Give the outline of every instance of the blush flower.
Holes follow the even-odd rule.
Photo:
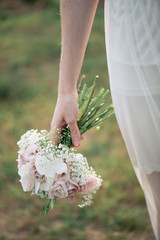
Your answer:
[[[91,204],[93,195],[96,191],[101,186],[102,180],[100,176],[96,174],[92,167],[89,166],[86,158],[80,153],[76,153],[74,149],[70,150],[68,147],[63,144],[56,146],[52,143],[50,133],[45,130],[37,131],[39,130],[30,130],[23,135],[18,143],[17,143],[19,147],[17,163],[18,161],[18,172],[20,176],[20,180],[22,187],[25,192],[30,191],[44,199],[44,204],[42,210],[42,212],[44,207],[46,213],[49,209],[49,204],[51,204],[51,209],[54,205],[54,198],[65,199],[72,203],[76,201],[76,195],[81,195],[82,201],[79,207],[83,207]]]
[[[68,190],[66,186],[65,182],[61,181],[58,181],[54,183],[51,187],[49,191],[49,196],[48,194],[49,199],[58,198],[66,198],[68,195]]]
[[[45,183],[46,181],[46,176],[44,175],[39,174],[39,173],[35,168],[34,175],[35,180],[41,183]]]
[[[80,191],[80,188],[77,182],[70,179],[69,180],[66,184],[68,191],[68,196],[67,200],[72,203],[75,201],[75,196],[78,191]]]
[[[26,159],[24,157],[24,152],[23,151],[19,151],[17,162],[18,162],[18,169],[20,169],[23,165],[27,163]]]
[[[35,155],[36,149],[37,148],[36,145],[31,145],[31,146],[26,149],[25,148],[23,155],[25,160],[26,159],[29,163],[29,161],[33,161],[35,159]]]
[[[99,179],[97,177],[93,176],[89,176],[86,181],[82,184],[80,186],[82,194],[88,194],[92,193],[95,188],[99,185]]]
[[[18,168],[20,168],[25,164],[31,161],[34,161],[35,159],[35,155],[36,147],[37,146],[33,145],[24,150],[19,151],[18,157],[17,162],[18,160]]]
[[[62,181],[66,182],[70,179],[70,175],[68,171],[66,172],[64,172],[60,174],[56,174],[55,178],[57,182],[58,181]]]

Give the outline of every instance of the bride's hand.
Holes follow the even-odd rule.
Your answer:
[[[80,145],[80,140],[86,139],[85,138],[85,137],[80,135],[80,133],[77,125],[78,113],[78,93],[76,92],[68,94],[59,94],[58,96],[56,105],[51,124],[51,129],[54,135],[58,135],[57,134],[55,127],[56,127],[61,130],[68,124],[71,132],[72,142],[75,147],[79,147]],[[58,139],[59,138],[55,139],[56,144],[58,144]]]

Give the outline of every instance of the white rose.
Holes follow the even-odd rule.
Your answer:
[[[35,180],[33,176],[34,175],[30,173],[34,171],[34,166],[33,164],[29,162],[29,163],[26,164],[22,166],[20,170],[19,169],[18,173],[21,177],[20,181],[22,185],[24,191],[29,191],[33,190],[35,184]]]
[[[53,180],[51,179],[47,179],[46,182],[40,184],[39,190],[42,192],[43,191],[44,191],[48,192],[49,190],[49,189],[53,183]]]

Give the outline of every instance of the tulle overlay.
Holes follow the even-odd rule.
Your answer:
[[[155,171],[160,171],[160,1],[158,0],[106,0],[105,5],[105,22],[106,44],[108,65],[112,98],[118,123],[129,153],[133,166],[139,169],[142,174],[150,174]]]

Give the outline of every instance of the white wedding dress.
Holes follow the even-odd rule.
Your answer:
[[[105,29],[107,56],[109,74],[111,91],[116,117],[131,160],[136,173],[145,195],[146,200],[153,228],[157,240],[160,240],[160,0],[105,0]]]

